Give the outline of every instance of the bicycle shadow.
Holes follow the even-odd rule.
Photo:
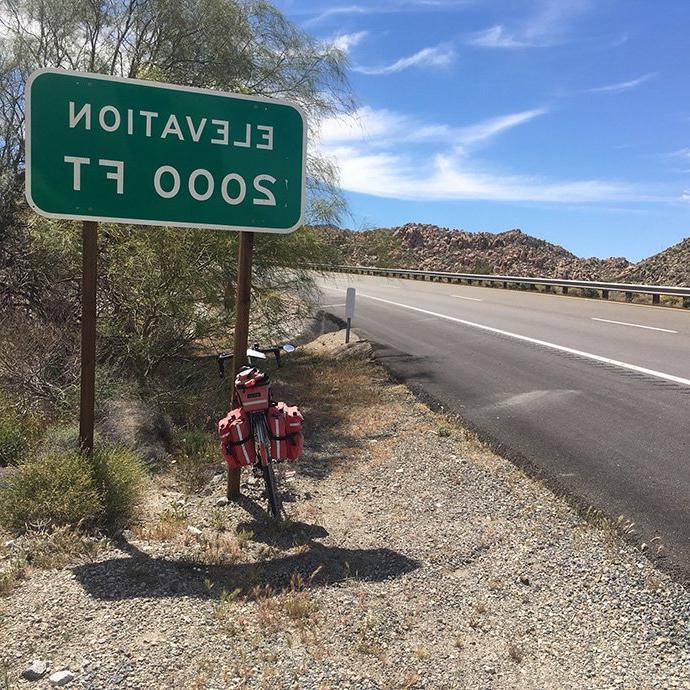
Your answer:
[[[234,501],[250,515],[252,519],[238,523],[237,529],[252,533],[250,540],[282,549],[288,549],[307,544],[311,544],[314,540],[327,537],[329,533],[325,528],[319,525],[306,523],[289,519],[278,521],[270,517],[256,502],[246,495],[242,495]]]
[[[224,566],[208,566],[199,562],[152,557],[128,542],[121,541],[119,547],[126,555],[94,563],[83,564],[72,568],[75,577],[90,595],[98,600],[115,601],[143,598],[150,599],[189,597],[201,599],[219,599],[224,592],[233,592],[237,597],[251,599],[259,596],[274,596],[288,589],[295,580],[306,583],[311,587],[325,587],[349,580],[378,582],[402,576],[420,567],[420,563],[388,548],[354,549],[326,546],[312,540],[307,551],[270,560]]]

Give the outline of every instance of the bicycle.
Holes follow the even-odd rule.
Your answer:
[[[278,368],[282,366],[281,352],[292,353],[296,347],[290,343],[263,349],[257,344],[247,349],[248,365],[241,368],[236,377],[233,398],[234,407],[218,424],[222,452],[228,464],[228,470],[251,466],[255,476],[261,475],[265,483],[270,512],[274,518],[280,518],[282,511],[282,501],[278,491],[273,463],[288,460],[296,461],[303,446],[301,427],[303,419],[297,408],[273,400],[271,383],[266,373],[253,365],[253,359],[265,360],[269,353],[274,354]],[[225,362],[234,355],[222,352],[217,357],[221,379],[225,374]],[[269,428],[269,423],[274,425],[274,429]],[[288,430],[291,421],[293,427]]]

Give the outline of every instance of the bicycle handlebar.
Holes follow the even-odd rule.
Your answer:
[[[296,349],[294,345],[287,343],[281,346],[274,346],[267,348],[260,348],[257,342],[251,347],[247,349],[267,354],[271,352],[275,356],[277,365],[280,369],[282,365],[281,356],[281,352],[292,352]],[[234,357],[234,353],[220,353],[217,358],[219,369],[220,377],[224,379],[225,371],[225,361]],[[250,355],[248,359],[252,359]]]

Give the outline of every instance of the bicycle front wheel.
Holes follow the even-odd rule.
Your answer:
[[[274,518],[278,518],[281,516],[282,508],[282,502],[277,490],[277,486],[274,469],[274,465],[271,459],[269,458],[267,463],[262,466],[263,475],[266,487],[266,488],[270,511]]]

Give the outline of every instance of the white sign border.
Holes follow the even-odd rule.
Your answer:
[[[301,227],[304,223],[306,192],[307,130],[306,114],[302,107],[287,100],[233,93],[147,80],[134,79],[101,74],[51,68],[43,68],[33,71],[25,83],[25,196],[30,207],[37,213],[46,217],[58,219],[118,223],[151,226],[211,229],[242,232],[257,232],[271,234],[289,234]],[[46,212],[35,203],[31,195],[31,91],[34,80],[40,76],[47,73],[68,75],[84,78],[135,84],[150,87],[224,97],[234,99],[283,105],[294,109],[299,113],[302,120],[303,133],[301,190],[300,201],[300,215],[297,222],[289,228],[277,228],[211,224],[143,219],[117,218],[76,214],[65,214]]]

